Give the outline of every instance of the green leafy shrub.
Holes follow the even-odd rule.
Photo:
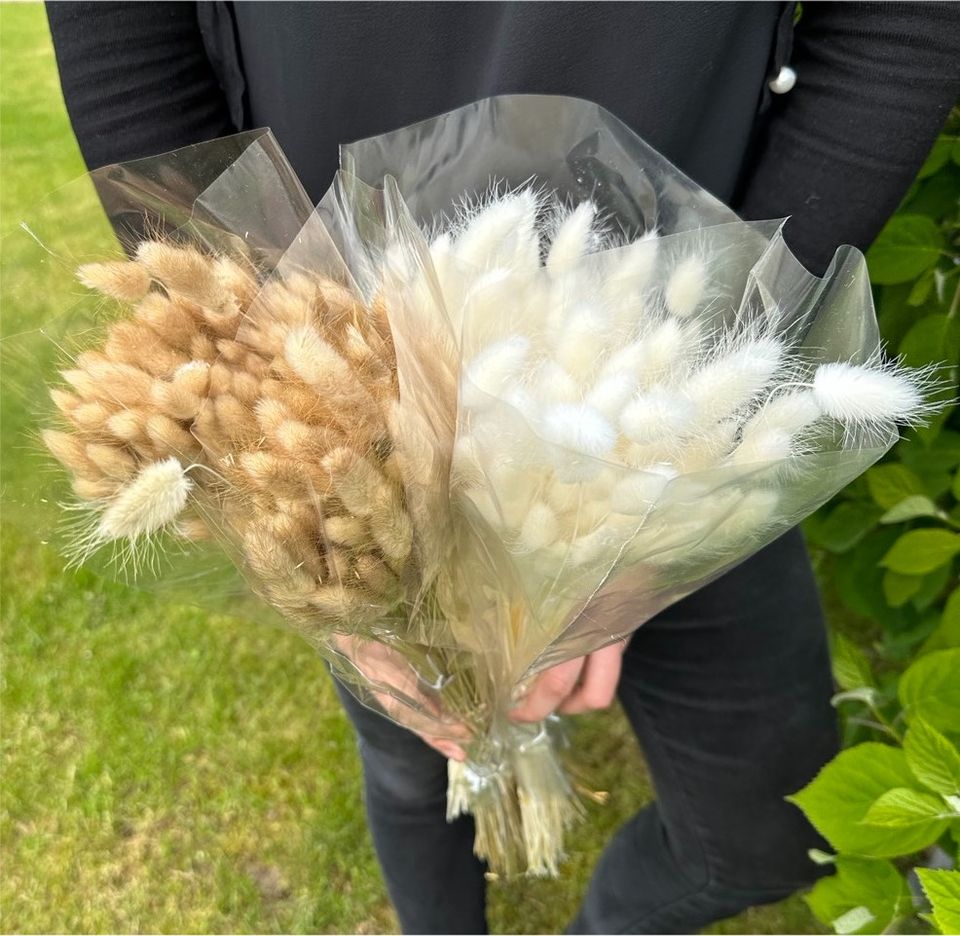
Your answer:
[[[809,785],[791,798],[837,851],[837,855],[813,854],[814,860],[835,865],[836,874],[820,880],[807,899],[816,916],[840,933],[888,933],[892,925],[916,913],[916,902],[903,872],[913,865],[933,859],[945,864],[955,860],[960,840],[960,751],[950,736],[960,727],[960,647],[931,652],[918,657],[899,678],[896,697],[890,700],[878,686],[866,655],[851,642],[839,637],[835,650],[835,676],[842,691],[835,697],[838,703],[857,703],[868,715],[857,720],[874,728],[885,741],[866,740],[842,751]],[[920,878],[938,926],[960,914],[960,870],[923,870]]]
[[[844,715],[845,748],[808,786],[791,797],[833,847],[835,854],[812,853],[813,860],[834,865],[835,873],[820,880],[806,899],[816,916],[839,933],[876,933],[927,925],[942,933],[960,933],[960,606],[957,572],[960,541],[960,430],[956,400],[960,338],[960,111],[954,113],[899,209],[867,253],[881,328],[889,347],[913,367],[942,361],[943,408],[927,426],[908,432],[883,461],[843,491],[804,524],[834,631],[834,674],[839,690],[833,701]]]

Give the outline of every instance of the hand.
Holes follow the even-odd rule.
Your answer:
[[[575,714],[609,707],[614,698],[621,671],[622,657],[627,645],[626,639],[582,657],[559,664],[539,674],[530,690],[520,704],[509,715],[514,720],[526,722],[540,721],[555,711],[564,714]]]
[[[465,726],[444,717],[436,699],[424,693],[415,672],[409,662],[393,648],[378,642],[340,635],[334,638],[333,643],[336,649],[363,678],[371,693],[388,717],[414,732],[430,746],[449,759],[464,761],[466,756],[461,744],[469,740],[469,733]],[[438,737],[434,732],[441,724],[445,737]]]

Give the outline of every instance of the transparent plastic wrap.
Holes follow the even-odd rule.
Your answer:
[[[411,552],[414,534],[394,472],[388,419],[397,394],[397,369],[382,297],[367,306],[356,282],[372,283],[385,237],[373,192],[346,211],[339,182],[327,197],[334,219],[323,224],[269,132],[257,131],[94,172],[54,193],[14,236],[36,244],[36,267],[21,278],[5,322],[3,351],[5,448],[19,455],[4,460],[5,515],[53,540],[71,563],[204,606],[269,622],[286,621],[322,651],[349,684],[362,680],[364,697],[421,730],[436,729],[443,717],[432,690],[442,672],[426,639],[445,645],[438,626],[414,636],[408,626],[408,595],[424,592]],[[450,433],[455,415],[456,374],[448,380]],[[337,245],[346,243],[356,267],[352,272]],[[65,471],[47,471],[51,454]],[[420,692],[421,672],[431,678]]]
[[[178,299],[155,283],[149,260],[135,267],[125,262],[145,242],[190,246],[221,259],[224,274],[232,263],[259,279],[269,275],[314,209],[270,132],[260,130],[94,171],[51,193],[16,228],[5,233],[2,369],[3,448],[2,483],[6,519],[39,531],[73,561],[86,563],[98,572],[174,592],[192,601],[201,596],[213,607],[250,614],[262,611],[249,601],[249,590],[221,549],[191,539],[186,526],[166,528],[128,550],[113,542],[91,550],[86,503],[100,503],[101,490],[149,455],[150,433],[134,417],[156,417],[150,430],[157,438],[172,428],[169,414],[151,401],[149,413],[141,400],[192,358],[210,366],[220,357],[213,329],[193,347],[171,335],[179,320],[190,317]],[[50,472],[50,455],[67,454],[64,445],[82,457],[88,472]],[[75,434],[104,463],[98,468],[70,439],[54,434],[44,438],[62,443],[59,453],[40,437],[40,430]],[[113,374],[101,351],[112,336],[123,340]],[[115,461],[101,443],[121,449],[134,460]],[[145,368],[128,366],[123,357],[150,359]],[[183,269],[179,277],[189,281],[194,271]],[[174,416],[182,429],[188,421]]]
[[[658,611],[715,578],[795,524],[882,455],[897,437],[896,425],[924,415],[923,375],[882,362],[863,256],[843,247],[823,280],[804,271],[781,239],[780,222],[743,223],[602,109],[574,99],[514,96],[483,101],[420,124],[343,148],[343,170],[314,211],[269,134],[244,135],[92,175],[130,260],[81,266],[80,281],[119,302],[107,318],[89,295],[66,317],[4,344],[4,377],[38,400],[38,378],[52,385],[55,421],[41,421],[45,446],[66,469],[74,499],[19,470],[4,497],[24,508],[67,515],[70,555],[262,619],[281,616],[317,647],[358,697],[414,731],[463,744],[469,760],[450,766],[449,815],[470,811],[477,820],[477,851],[496,871],[554,872],[578,804],[557,754],[557,722],[517,725],[507,713],[540,671],[627,636]],[[47,267],[78,259],[74,251],[32,226]],[[66,295],[34,281],[23,293],[17,315]]]

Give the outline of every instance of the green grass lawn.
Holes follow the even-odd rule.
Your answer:
[[[44,533],[10,515],[2,528],[2,757],[0,926],[4,932],[393,932],[395,925],[365,828],[354,739],[318,656],[291,634],[184,607],[80,573],[65,573],[55,552],[39,543]],[[43,10],[39,5],[1,4],[2,230],[12,229],[44,195],[84,172],[60,96]],[[575,737],[581,763],[595,788],[612,791],[607,805],[589,805],[589,819],[569,838],[570,857],[559,880],[493,883],[490,920],[495,931],[558,933],[573,913],[602,844],[620,822],[652,795],[641,759],[619,712],[582,718]],[[798,897],[719,924],[715,932],[776,933],[820,931]],[[27,238],[15,234],[3,240],[4,333],[26,326],[17,315],[16,291],[34,249]],[[24,419],[15,399],[4,406],[4,476],[16,482],[27,464],[21,457]]]

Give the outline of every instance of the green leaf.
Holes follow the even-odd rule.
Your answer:
[[[877,857],[886,857],[910,853],[929,844],[925,828],[889,828],[867,825],[862,821],[876,800],[890,789],[912,786],[916,782],[901,750],[878,742],[866,742],[843,751],[822,769],[815,779],[803,789],[787,799],[801,808],[810,821],[838,852]]]
[[[930,269],[925,272],[914,282],[907,299],[907,304],[913,307],[920,307],[925,303],[930,295],[934,285],[934,270]]]
[[[951,489],[951,493],[955,500],[960,501],[960,468],[954,474]]]
[[[960,871],[918,868],[917,874],[926,895],[932,906],[934,922],[941,934],[953,934],[960,933]]]
[[[867,471],[865,477],[872,498],[882,508],[889,510],[911,496],[924,494],[924,486],[920,478],[903,464],[891,463],[877,466]]]
[[[955,394],[956,381],[944,380],[935,387],[926,397],[926,402],[935,408],[931,415],[927,416],[923,425],[917,426],[914,431],[917,437],[923,444],[928,445],[941,431],[950,414],[952,405],[950,396]],[[929,483],[926,491],[932,496],[937,497],[932,492]],[[944,491],[949,488],[949,476]],[[960,323],[960,316],[956,319]]]
[[[899,537],[881,561],[881,565],[903,574],[920,575],[933,571],[951,560],[960,550],[960,535],[941,529],[920,529],[910,531]]]
[[[918,652],[918,656],[924,655],[943,650],[960,647],[960,589],[956,589],[947,599],[941,620],[936,629],[925,642]]]
[[[815,916],[838,934],[876,934],[884,932],[894,920],[909,913],[911,908],[910,892],[905,880],[890,861],[842,856],[836,858],[836,874],[820,879],[805,899]]]
[[[949,165],[934,176],[920,183],[904,207],[909,213],[928,215],[937,223],[951,212],[957,210],[957,204],[960,197],[960,166]]]
[[[960,165],[960,137],[957,137],[951,149],[951,156],[952,160],[955,164]]]
[[[949,162],[956,139],[945,134],[941,134],[934,143],[924,163],[917,174],[917,179],[925,179],[935,174]]]
[[[920,589],[923,583],[923,576],[905,575],[888,569],[884,574],[883,583],[884,598],[891,607],[898,608],[907,603]]]
[[[883,336],[891,347],[897,347],[904,336],[918,319],[918,312],[916,308],[909,305],[907,301],[912,290],[912,284],[908,282],[884,287],[874,287],[877,298],[877,314]]]
[[[883,656],[887,659],[894,662],[902,661],[907,665],[916,655],[915,648],[930,636],[937,626],[937,620],[934,614],[920,619],[914,614],[909,621],[904,621],[904,628],[895,632],[887,630],[884,635],[883,648]],[[904,606],[904,611],[913,610],[911,606]],[[889,679],[893,674],[888,674]]]
[[[876,525],[881,512],[872,504],[865,501],[843,501],[838,505],[823,519],[818,518],[805,527],[808,538],[814,544],[834,553],[844,553],[851,549]]]
[[[911,327],[900,343],[898,350],[906,366],[921,367],[928,364],[944,362],[948,357],[950,340],[952,336],[953,322],[946,314],[936,313],[923,317]]]
[[[882,581],[885,570],[878,564],[900,534],[899,527],[878,527],[869,533],[856,548],[835,557],[834,562],[834,577],[837,591],[845,606],[856,614],[877,622],[887,628],[898,628],[909,623],[906,619],[914,609],[907,606],[901,609],[890,608],[883,597]]]
[[[904,750],[910,770],[924,786],[942,795],[960,795],[960,752],[946,737],[919,717],[912,721],[904,739]]]
[[[914,468],[918,467],[933,471],[949,471],[960,464],[960,433],[945,428],[927,445],[909,443],[899,446],[897,450],[903,462]]]
[[[937,263],[944,250],[943,236],[934,221],[924,215],[898,214],[889,221],[868,251],[867,259],[872,281],[882,285],[901,283],[912,280]]]
[[[950,731],[960,730],[960,649],[949,649],[928,654],[915,660],[899,680],[898,694],[908,720],[922,718],[935,728]]]
[[[931,388],[925,395],[926,401],[932,409],[924,424],[913,431],[925,445],[930,445],[943,430],[946,422],[955,408],[960,376],[960,315],[955,314],[944,319],[939,316],[930,316],[940,322],[941,334],[941,351],[936,358],[937,366]],[[920,363],[920,352],[914,348],[912,337],[903,358],[909,363]],[[956,299],[956,290],[960,287],[955,284],[951,291]],[[926,492],[931,493],[929,485]]]
[[[906,787],[890,789],[883,794],[871,805],[862,821],[867,825],[896,829],[922,830],[929,843],[935,842],[945,830],[953,813],[942,799],[929,793]]]
[[[922,577],[920,587],[912,598],[912,605],[919,611],[924,611],[932,605],[940,596],[948,584],[952,576],[952,567],[948,564]]]
[[[934,470],[922,469],[916,473],[923,481],[927,494],[931,499],[936,500],[951,490],[953,480],[952,475],[948,473]]]
[[[880,523],[887,524],[903,522],[920,517],[934,517],[938,515],[938,509],[932,500],[924,495],[916,494],[905,498],[887,511],[880,519]]]
[[[943,615],[943,624],[955,627],[960,627],[960,588],[953,591],[948,598],[945,605]]]
[[[849,691],[865,687],[872,687],[876,685],[871,666],[866,656],[858,646],[842,634],[834,633],[831,643],[831,659],[833,675],[836,683],[842,690]]]

